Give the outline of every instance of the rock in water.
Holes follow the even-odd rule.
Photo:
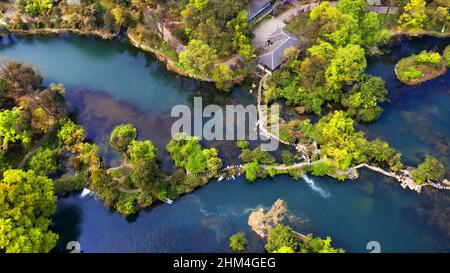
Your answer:
[[[278,199],[271,208],[265,215],[264,210],[260,208],[251,213],[248,220],[248,224],[251,226],[252,230],[256,232],[260,236],[264,238],[268,235],[268,231],[276,225],[280,223],[285,217],[287,213],[287,207],[284,201],[280,199]]]

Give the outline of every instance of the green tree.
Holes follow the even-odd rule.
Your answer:
[[[439,53],[435,52],[430,52],[424,51],[417,55],[416,54],[414,61],[418,64],[428,65],[436,67],[440,67],[441,63],[441,57]]]
[[[112,8],[111,12],[114,17],[114,20],[116,24],[120,26],[129,27],[133,25],[133,21],[130,11],[125,8],[119,5],[118,5],[113,9]]]
[[[256,160],[248,164],[245,170],[246,179],[251,182],[255,182],[258,177],[259,172],[261,171],[261,167],[259,163]]]
[[[110,32],[114,32],[116,27],[116,24],[115,17],[111,11],[112,10],[107,10],[104,12],[103,19],[103,23],[106,30]]]
[[[275,158],[268,153],[267,151],[263,151],[260,146],[253,150],[253,151],[248,149],[244,149],[239,157],[243,162],[248,163],[253,161],[257,161],[258,163],[265,164],[271,164],[275,162]]]
[[[204,170],[217,171],[222,165],[222,163],[215,148],[207,149],[202,149],[197,137],[182,137],[178,139],[173,139],[168,143],[166,147],[170,155],[174,161],[176,167],[181,168],[185,168],[188,173],[200,173],[206,171]]]
[[[121,193],[118,198],[117,201],[114,206],[117,211],[125,217],[131,216],[137,212],[137,204],[136,200],[132,194],[125,193]]]
[[[443,56],[446,63],[447,67],[450,67],[450,45],[448,46],[444,49]]]
[[[321,59],[330,61],[334,58],[336,51],[332,44],[328,42],[323,41],[319,41],[318,43],[309,48],[308,49],[309,53],[313,56]]]
[[[276,225],[276,226],[270,229],[267,242],[265,248],[270,253],[277,251],[283,247],[287,247],[297,252],[300,248],[300,243],[293,231],[291,227],[279,224]]]
[[[5,151],[7,150],[10,143],[21,142],[23,146],[28,146],[30,142],[30,132],[26,129],[27,125],[21,116],[21,110],[17,108],[13,110],[5,110],[0,112],[0,133],[1,149]]]
[[[291,247],[283,246],[281,247],[277,250],[273,251],[273,253],[295,253],[295,252]]]
[[[123,124],[115,127],[110,136],[110,142],[112,147],[118,151],[125,153],[126,152],[128,147],[137,136],[137,129],[131,124]]]
[[[341,89],[344,85],[348,85],[360,79],[367,65],[364,52],[364,49],[357,45],[350,44],[345,47],[341,48],[337,50],[335,58],[331,62],[330,66],[326,69],[326,78],[327,86],[335,90]]]
[[[206,44],[202,41],[198,40],[191,40],[186,48],[179,56],[179,60],[180,64],[187,72],[204,77],[209,77],[214,69],[214,63],[217,59],[217,55],[215,50]]]
[[[38,176],[32,171],[25,172],[21,170],[6,170],[0,183],[0,251],[11,253],[16,253],[49,252],[55,245],[59,235],[47,230],[51,223],[50,217],[54,212],[56,208],[56,198],[53,183],[50,179],[42,176]]]
[[[365,122],[370,122],[375,120],[379,117],[383,110],[378,104],[379,103],[386,101],[387,90],[385,88],[385,84],[383,80],[379,77],[370,76],[366,76],[361,83],[354,86],[351,91],[343,98],[342,103],[345,106],[349,108],[348,111],[351,116],[356,116],[357,120]]]
[[[336,30],[342,15],[342,14],[338,8],[334,6],[331,6],[329,2],[325,1],[311,11],[310,16],[308,23],[309,25],[313,25],[319,35],[325,32],[330,33]]]
[[[247,244],[247,240],[245,234],[242,232],[238,232],[230,237],[229,241],[229,245],[230,249],[234,252],[240,252],[244,251],[245,247]]]
[[[328,174],[330,174],[334,172],[334,170],[330,165],[325,162],[321,162],[323,163],[318,163],[313,165],[310,167],[311,171],[311,173],[315,176],[324,176]]]
[[[442,25],[442,30],[445,30],[445,26],[449,24],[450,20],[450,16],[449,13],[448,8],[444,7],[437,7],[435,11],[435,21],[438,23]]]
[[[30,160],[29,164],[29,168],[35,172],[38,175],[46,176],[52,172],[58,170],[58,166],[56,158],[56,150],[54,150],[47,148],[41,148],[41,147],[37,149],[35,153]]]
[[[230,32],[233,33],[232,44],[234,50],[243,57],[247,61],[255,57],[251,43],[251,41],[249,37],[251,32],[251,28],[248,19],[248,12],[245,10],[241,10],[236,17],[229,21],[226,25]]]
[[[64,122],[57,134],[59,140],[65,145],[69,147],[72,147],[79,143],[83,142],[85,138],[85,131],[82,126],[75,124],[73,121],[69,120],[65,122]]]
[[[100,164],[100,159],[98,149],[99,149],[97,145],[89,143],[83,142],[85,143],[80,143],[77,148],[78,156],[79,159],[82,165],[83,170],[84,169],[88,169],[91,171],[93,171],[99,168]]]
[[[130,177],[134,185],[139,188],[144,189],[155,185],[159,182],[164,178],[163,174],[156,162],[152,160],[145,159],[134,162],[133,167],[131,170]]]
[[[441,180],[444,178],[445,174],[445,169],[442,163],[441,163],[435,158],[430,156],[426,156],[425,161],[420,164],[412,173],[413,178],[416,183],[420,185],[429,180],[433,181],[434,180]]]
[[[364,14],[360,23],[361,35],[364,46],[365,45],[372,47],[382,44],[384,44],[388,42],[390,35],[389,30],[383,28],[382,23],[377,13],[373,12],[369,12]]]
[[[41,107],[37,107],[32,113],[32,126],[41,132],[45,133],[47,130],[49,126],[51,119],[50,115]]]
[[[192,173],[197,174],[195,173],[200,173],[206,170],[207,166],[207,159],[202,151],[200,147],[192,149],[190,153],[185,166],[188,173]]]
[[[317,139],[320,144],[322,144],[323,155],[327,158],[334,160],[330,163],[333,167],[337,167],[341,169],[348,169],[351,165],[363,162],[367,159],[365,153],[365,147],[367,146],[367,142],[364,138],[364,134],[361,132],[356,132],[354,128],[354,120],[349,117],[348,114],[342,111],[335,111],[322,118],[316,125],[317,135]]]
[[[340,248],[336,248],[332,247],[331,242],[331,237],[328,236],[324,239],[323,239],[319,237],[313,237],[312,234],[308,234],[306,239],[306,243],[301,247],[301,252],[304,253],[342,253],[346,252],[344,250]]]
[[[213,172],[215,172],[219,170],[222,166],[222,160],[216,156],[208,158],[207,163],[207,169]]]
[[[157,156],[158,149],[153,144],[151,140],[139,141],[133,140],[128,147],[128,149],[127,153],[130,159],[134,161],[140,160],[142,159],[155,160]]]
[[[379,139],[372,140],[374,141],[369,141],[366,150],[366,154],[369,161],[372,162],[381,163],[386,162],[393,171],[399,171],[403,166],[400,160],[400,154],[396,153],[395,149],[391,148],[388,143]]]
[[[426,8],[426,4],[427,4],[425,0],[411,0],[404,6],[404,13],[399,17],[397,21],[399,25],[399,30],[408,30],[411,32],[417,32],[422,31],[425,22],[428,18],[425,12]]]
[[[217,88],[223,90],[227,91],[231,89],[233,86],[233,72],[227,65],[223,64],[218,64],[220,65],[215,66],[212,73],[212,78],[215,82]]]
[[[249,142],[244,140],[239,140],[236,145],[239,149],[244,150],[244,149],[248,149],[249,145]]]
[[[288,151],[284,151],[283,150],[282,155],[283,164],[287,166],[292,165],[294,164],[295,160],[295,155],[294,155]]]
[[[119,197],[119,193],[116,189],[117,186],[115,181],[112,178],[107,172],[106,170],[100,168],[92,171],[90,177],[90,182],[89,186],[96,194],[98,196],[102,199],[106,206],[113,207]]]
[[[365,8],[368,6],[366,1],[364,0],[340,0],[337,5],[337,7],[342,13],[351,15],[352,16],[356,18],[358,18],[362,17]]]

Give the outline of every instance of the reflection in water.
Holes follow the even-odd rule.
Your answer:
[[[81,208],[77,204],[63,203],[64,204],[59,203],[57,212],[53,217],[54,224],[51,229],[58,234],[59,234],[60,238],[58,243],[54,250],[56,252],[67,252],[66,247],[67,243],[71,241],[78,241],[80,237],[81,233],[81,224],[83,220]]]

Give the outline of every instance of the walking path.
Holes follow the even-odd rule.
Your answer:
[[[401,186],[420,193],[423,186],[431,186],[440,189],[450,190],[450,185],[447,179],[445,179],[438,183],[431,181],[419,185],[413,181],[412,175],[408,170],[404,169],[397,173],[385,171],[385,170],[379,167],[373,166],[366,163],[363,163],[344,171],[337,170],[337,175],[344,175],[352,179],[357,178],[357,169],[365,167],[371,170],[393,178],[399,181]],[[272,138],[286,145],[294,146],[300,152],[305,156],[306,145],[292,143],[282,140],[276,135],[270,132],[265,127],[266,121],[267,119],[265,111],[262,111],[262,90],[266,80],[270,74],[266,73],[262,78],[258,87],[257,107],[258,113],[258,119],[257,124],[263,134],[270,138]],[[321,159],[317,161],[299,163],[289,166],[264,166],[265,169],[272,168],[279,170],[285,170],[299,168],[316,164],[328,161],[325,159]],[[316,148],[315,154],[321,151]]]
[[[291,146],[296,148],[296,150],[307,156],[308,149],[306,145],[293,143],[287,141],[282,139],[277,135],[269,131],[265,126],[267,123],[267,106],[266,109],[262,109],[262,90],[266,80],[271,75],[267,72],[262,78],[260,82],[258,87],[257,106],[258,119],[257,124],[260,130],[261,134],[270,139],[274,139],[283,144]],[[317,148],[313,153],[315,154],[321,152]]]
[[[53,132],[55,125],[55,124],[50,126],[44,136],[36,143],[33,146],[28,152],[22,159],[19,163],[17,167],[17,169],[22,169],[27,161],[28,161],[29,157],[33,155],[37,148],[44,144],[44,143],[47,139]]]

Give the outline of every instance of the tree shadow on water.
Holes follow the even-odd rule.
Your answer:
[[[73,241],[78,241],[81,234],[81,230],[80,226],[82,219],[82,213],[81,209],[77,206],[72,204],[60,204],[58,209],[53,218],[53,226],[51,227],[52,231],[59,235],[59,239],[53,251],[58,253],[65,252],[70,251],[66,249],[68,242]]]

